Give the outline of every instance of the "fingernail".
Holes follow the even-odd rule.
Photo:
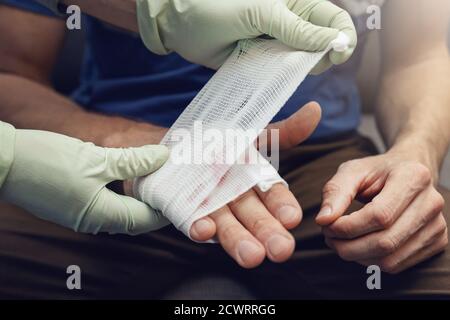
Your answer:
[[[254,260],[254,256],[257,254],[260,249],[256,244],[250,241],[246,240],[243,240],[239,242],[238,247],[238,255],[240,258],[245,264],[250,263]]]
[[[267,242],[267,244],[268,250],[272,257],[276,257],[285,252],[289,250],[292,244],[292,241],[283,236],[279,235],[273,235]]]
[[[298,210],[294,207],[287,205],[283,206],[278,210],[278,215],[280,222],[284,223],[282,224],[287,224],[292,222],[296,219]]]
[[[194,233],[199,237],[210,231],[212,226],[210,221],[203,219],[202,219],[195,222],[193,227],[194,229]]]
[[[325,217],[331,215],[332,213],[331,207],[327,206],[324,206],[320,211],[317,216],[317,218],[321,217]]]

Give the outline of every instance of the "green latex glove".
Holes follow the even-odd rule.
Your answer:
[[[150,50],[157,54],[167,54],[171,52],[176,52],[189,61],[216,69],[222,64],[234,49],[238,40],[257,37],[265,34],[278,39],[287,45],[300,50],[311,51],[320,51],[325,49],[331,41],[337,37],[339,31],[345,32],[351,40],[350,48],[345,53],[332,53],[321,62],[313,72],[318,73],[324,71],[333,64],[341,64],[348,60],[356,46],[357,36],[351,17],[346,11],[325,0],[228,0],[224,1],[212,0],[137,0],[137,13],[140,33],[143,41]]]
[[[80,232],[91,233],[103,232],[114,233],[137,234],[161,228],[169,223],[147,205],[133,198],[116,194],[104,186],[113,180],[124,180],[146,175],[160,168],[168,157],[167,147],[156,145],[125,149],[102,148],[70,137],[49,132],[32,130],[16,130],[12,127],[0,122],[0,151],[3,156],[0,160],[0,183],[4,180],[0,190],[0,198],[20,206],[39,217]]]

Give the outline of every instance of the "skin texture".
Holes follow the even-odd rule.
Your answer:
[[[387,3],[384,9],[382,39],[383,45],[382,57],[384,62],[376,112],[378,124],[389,148],[387,152],[379,156],[354,160],[343,164],[324,189],[322,210],[316,221],[322,226],[327,244],[344,259],[364,264],[378,263],[385,272],[397,273],[418,263],[443,250],[447,244],[447,227],[442,217],[443,201],[436,188],[438,171],[450,140],[450,96],[449,92],[450,68],[445,39],[450,12],[450,3],[445,0],[435,0],[432,6],[421,0],[395,0]],[[89,113],[48,88],[49,71],[60,48],[64,25],[59,21],[0,6],[0,31],[0,50],[0,70],[6,71],[0,77],[0,118],[19,127],[43,129],[59,132],[107,146],[127,146],[158,142],[165,129],[120,118]],[[296,226],[301,221],[301,207],[290,191],[282,186],[276,186],[263,195],[252,189],[232,203],[194,224],[191,235],[198,240],[205,240],[216,234],[222,246],[239,265],[248,269],[259,265],[266,257],[275,262],[285,261],[293,252],[295,243],[287,230]],[[271,126],[280,128],[281,144],[286,148],[302,141],[311,133],[320,117],[320,107],[312,102],[288,120]],[[367,205],[359,211],[343,216],[351,200],[356,197],[366,201]],[[91,11],[101,5],[101,1],[90,1]],[[14,22],[14,31],[9,27]],[[31,33],[32,37],[22,36]]]

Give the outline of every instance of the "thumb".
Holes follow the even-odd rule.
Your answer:
[[[157,170],[167,161],[169,154],[168,147],[161,145],[149,145],[137,148],[107,148],[107,160],[106,177],[108,181],[119,180],[125,180],[147,175]]]
[[[348,162],[341,165],[336,173],[326,184],[323,189],[323,199],[321,209],[316,218],[316,223],[322,226],[328,225],[332,223],[344,214],[356,196],[364,179],[364,171],[359,171]]]
[[[111,234],[117,234],[115,233],[134,235],[148,232],[159,229],[169,224],[166,219],[146,204],[128,196],[121,196],[106,188],[102,188],[91,204],[88,211],[84,216],[77,227],[77,231],[88,233],[107,232]]]
[[[263,25],[260,26],[261,30],[260,31],[269,35],[281,41],[285,44],[296,49],[315,52],[325,50],[331,41],[337,38],[339,32],[337,29],[318,26],[304,20],[293,12],[281,1],[275,1],[273,5],[272,11],[267,13],[270,17],[261,19]]]
[[[288,118],[268,125],[267,130],[269,131],[274,129],[279,130],[279,146],[282,151],[296,146],[308,138],[315,130],[321,119],[321,106],[316,102],[309,102],[299,110]],[[267,145],[271,146],[271,134],[268,134]]]

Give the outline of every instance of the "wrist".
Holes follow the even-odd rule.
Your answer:
[[[442,157],[433,143],[428,140],[418,136],[408,136],[410,137],[398,139],[387,152],[387,154],[400,158],[406,161],[416,161],[427,167],[432,175],[433,181],[437,182],[439,179],[440,168],[442,161]]]
[[[51,130],[77,138],[86,142],[91,142],[99,146],[108,147],[125,147],[128,145],[121,145],[117,138],[125,135],[129,132],[137,129],[144,131],[143,127],[146,127],[146,124],[142,124],[135,121],[118,116],[113,116],[100,114],[79,109],[66,113],[59,123],[60,127],[59,130]]]
[[[122,147],[138,147],[150,144],[159,144],[167,129],[146,123],[136,122],[124,119],[128,122],[123,124],[118,129],[113,131],[109,130],[108,134],[105,134],[99,145],[105,147],[121,148]]]
[[[137,121],[118,116],[105,115],[86,111],[78,108],[61,114],[57,122],[58,128],[43,128],[43,129],[61,133],[87,142],[91,142],[99,146],[106,147],[137,147],[149,144],[158,144],[164,135],[167,129],[147,123]]]

